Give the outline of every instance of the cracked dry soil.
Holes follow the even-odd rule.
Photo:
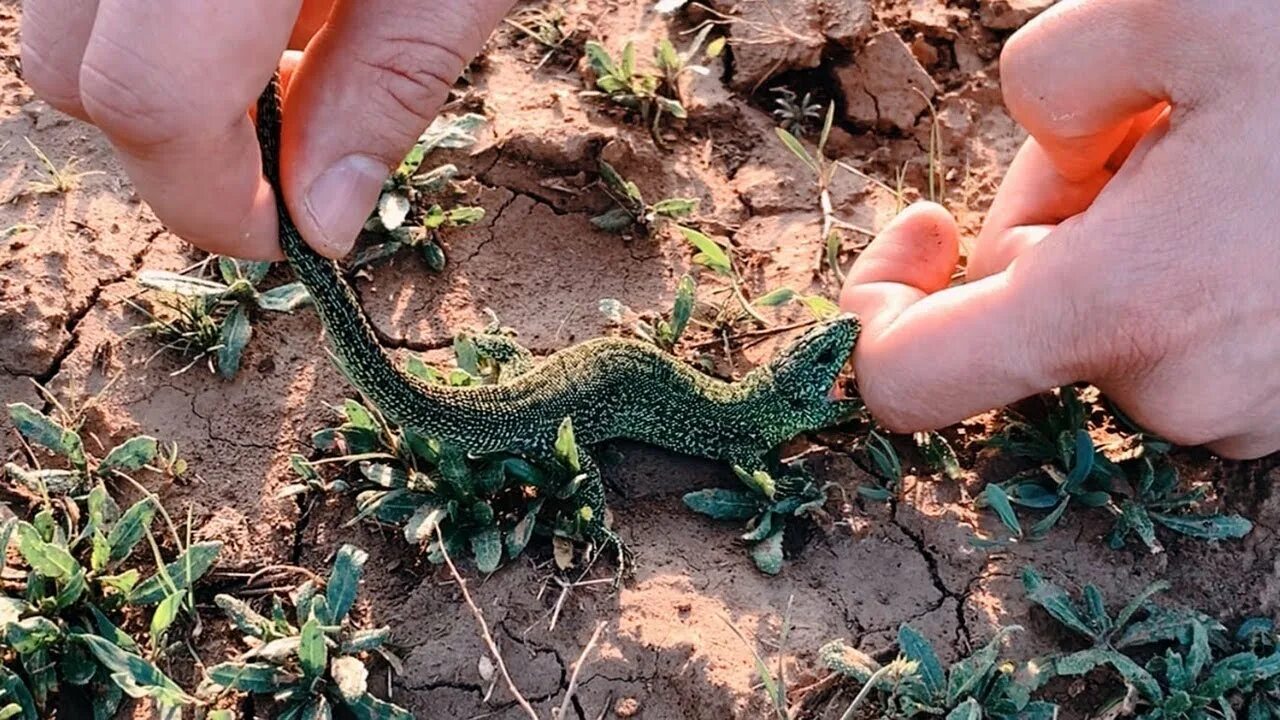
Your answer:
[[[1275,462],[1225,465],[1197,452],[1179,454],[1184,472],[1217,485],[1222,506],[1256,521],[1256,531],[1242,542],[1214,546],[1170,539],[1164,554],[1106,550],[1096,518],[1072,515],[1044,542],[986,554],[967,545],[973,532],[995,527],[970,501],[986,480],[1006,478],[1012,467],[980,450],[995,418],[981,417],[947,431],[967,469],[962,483],[921,472],[907,477],[903,497],[890,505],[844,502],[866,478],[843,451],[839,434],[824,434],[811,445],[822,479],[838,485],[827,508],[830,517],[799,542],[780,577],[757,573],[731,528],[686,512],[680,493],[734,482],[724,468],[626,444],[615,448],[622,461],[607,466],[615,523],[638,554],[638,575],[617,592],[601,584],[570,593],[553,630],[549,623],[560,589],[547,579],[546,562],[519,561],[484,579],[465,571],[520,687],[545,717],[559,702],[572,664],[599,620],[609,623],[573,704],[576,716],[706,720],[766,717],[750,654],[725,624],[728,619],[770,658],[791,596],[793,627],[784,653],[792,688],[820,679],[815,650],[837,635],[873,652],[889,646],[898,623],[910,621],[953,659],[1007,623],[1027,626],[1016,647],[1024,657],[1047,650],[1060,640],[1023,598],[1016,571],[1030,560],[1068,587],[1096,582],[1109,597],[1124,597],[1157,578],[1169,580],[1178,599],[1225,618],[1276,611],[1279,501],[1271,496]],[[40,403],[30,380],[44,383],[61,399],[85,398],[120,377],[89,414],[87,427],[105,446],[139,431],[178,443],[193,470],[189,481],[155,488],[174,512],[193,510],[199,537],[224,540],[222,571],[251,570],[280,561],[321,568],[341,542],[354,542],[371,552],[360,612],[371,622],[391,624],[406,670],[389,685],[394,698],[423,718],[520,717],[501,685],[491,695],[476,666],[485,649],[455,587],[392,532],[368,526],[343,527],[353,508],[346,498],[327,498],[307,511],[275,494],[293,479],[287,461],[351,391],[317,347],[318,321],[311,311],[261,317],[238,378],[229,383],[199,368],[171,376],[186,361],[163,355],[148,362],[156,345],[130,330],[142,320],[128,305],[140,267],[179,270],[198,256],[163,228],[133,191],[102,137],[37,100],[22,82],[17,41],[19,3],[0,1],[0,191],[0,228],[24,222],[37,228],[0,239],[0,400]],[[534,70],[537,55],[504,29],[496,34],[457,103],[490,117],[477,148],[436,158],[459,165],[468,197],[488,210],[485,222],[447,235],[448,267],[437,277],[410,256],[373,270],[358,288],[386,344],[445,363],[452,331],[485,323],[489,307],[538,354],[608,331],[596,303],[610,296],[641,312],[669,308],[677,279],[690,269],[688,248],[669,234],[626,240],[594,230],[587,219],[609,203],[591,182],[597,157],[606,158],[652,197],[696,196],[702,228],[730,237],[756,292],[782,285],[833,296],[836,287],[812,277],[819,220],[803,167],[775,141],[767,100],[718,62],[690,87],[691,118],[663,152],[643,130],[581,95],[581,77],[563,62]],[[776,0],[789,9],[807,46],[742,45],[737,62],[756,73],[775,65],[750,52],[779,52],[776,74],[825,98],[837,90],[834,70],[869,36],[888,28],[908,43],[934,81],[948,180],[946,203],[972,233],[1022,135],[1001,108],[996,57],[1008,30],[992,31],[979,23],[979,2],[853,1],[845,36],[826,35],[805,11],[832,11],[826,1]],[[832,154],[890,184],[905,161],[907,188],[922,188],[930,123],[917,107],[906,130],[845,119],[833,134]],[[688,24],[657,17],[640,1],[569,0],[563,7],[585,33],[613,49],[634,38],[641,47]],[[881,186],[841,173],[832,192],[836,211],[848,221],[876,229],[895,213],[896,199]],[[79,157],[82,169],[103,171],[64,197],[23,192],[40,169],[22,138],[30,138],[58,162]],[[1073,685],[1059,689],[1067,716],[1083,717],[1098,699],[1095,690]],[[770,357],[781,338],[746,347],[718,369],[728,374]],[[214,612],[197,648],[213,663],[230,651]],[[761,18],[758,0],[715,3],[718,9]],[[813,717],[838,717],[841,694],[817,705]],[[18,451],[11,428],[0,426],[0,457]],[[852,260],[859,238],[846,237],[843,262]]]

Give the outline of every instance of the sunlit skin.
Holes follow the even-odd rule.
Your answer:
[[[1183,444],[1205,444],[1228,457],[1252,457],[1280,449],[1280,295],[1272,278],[1280,264],[1280,205],[1273,200],[1280,176],[1276,41],[1280,5],[1271,0],[1222,3],[1158,0],[1065,0],[1009,39],[1000,66],[1008,110],[1032,135],[1011,165],[968,261],[968,284],[947,287],[958,256],[958,233],[950,216],[936,205],[910,207],[855,263],[840,299],[844,308],[862,314],[864,329],[855,357],[859,386],[873,412],[893,430],[938,427],[1070,381],[1093,381],[1145,427]],[[52,105],[98,126],[112,142],[139,193],[174,232],[208,251],[261,260],[280,258],[272,192],[259,173],[258,149],[247,113],[287,46],[284,70],[290,86],[281,142],[285,201],[308,244],[329,258],[346,254],[384,179],[436,113],[465,59],[475,54],[513,0],[370,0],[257,2],[253,0],[24,0],[22,33],[24,77]]]
[[[1031,134],[1004,178],[969,259],[967,284],[946,287],[957,257],[958,233],[953,219],[938,205],[915,205],[894,221],[853,265],[840,304],[862,316],[864,329],[854,357],[860,388],[870,409],[891,428],[904,432],[942,426],[1067,382],[1093,381],[1138,423],[1178,443],[1207,445],[1227,457],[1250,458],[1280,449],[1280,295],[1275,278],[1280,266],[1280,150],[1280,99],[1273,90],[1280,79],[1280,62],[1272,51],[1280,24],[1280,5],[1270,0],[1219,3],[1148,0],[1079,0],[1059,3],[1010,38],[1001,57],[1001,82],[1009,111]]]

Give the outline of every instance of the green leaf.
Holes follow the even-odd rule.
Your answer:
[[[128,596],[129,603],[140,605],[148,605],[160,602],[172,592],[186,590],[212,567],[223,545],[222,541],[207,541],[192,544],[176,559],[165,566],[163,573],[158,572],[137,585]],[[172,584],[172,588],[165,579],[165,575]]]
[[[634,41],[628,41],[624,46],[621,56],[621,60],[618,68],[620,76],[629,78],[635,74],[636,62],[636,51]]]
[[[327,665],[327,650],[324,633],[319,620],[313,616],[302,627],[298,655],[300,666],[306,678],[318,678],[325,672]]]
[[[1070,495],[1063,498],[1054,510],[1043,518],[1032,525],[1029,534],[1031,538],[1040,538],[1047,534],[1056,524],[1061,518],[1069,505],[1071,500]]]
[[[347,702],[346,707],[354,716],[358,720],[414,720],[414,716],[406,710],[391,703],[379,699],[367,693],[359,698]]]
[[[369,430],[377,432],[380,429],[371,412],[358,402],[354,400],[348,399],[344,401],[342,413],[348,424],[356,428]]]
[[[89,608],[93,621],[93,629],[96,635],[105,639],[113,645],[134,653],[138,652],[138,647],[135,641],[107,618],[97,607],[91,604]]]
[[[506,549],[509,558],[514,559],[523,552],[532,537],[536,525],[537,515],[542,505],[541,501],[536,501],[525,515],[507,535],[506,542]]]
[[[298,676],[273,663],[263,662],[226,662],[208,668],[207,677],[216,684],[230,690],[258,694],[269,694],[297,684],[301,680]]]
[[[151,697],[163,704],[177,705],[196,702],[153,664],[137,655],[126,651],[100,637],[89,634],[74,634],[73,638],[86,644],[98,661],[112,671],[112,679],[129,695],[134,698]]]
[[[1244,537],[1254,528],[1252,522],[1238,515],[1188,516],[1167,515],[1160,513],[1150,513],[1152,519],[1171,530],[1197,539],[1208,540],[1236,539]]]
[[[157,452],[157,442],[155,438],[148,436],[137,436],[127,440],[110,451],[99,466],[98,471],[118,470],[126,472],[137,471],[149,464],[155,459]]]
[[[62,632],[57,624],[42,616],[38,615],[8,624],[4,629],[5,635],[5,641],[12,650],[22,655],[29,655],[58,644],[62,639]]]
[[[854,680],[861,685],[865,685],[876,671],[880,669],[880,664],[867,654],[849,645],[842,640],[834,640],[822,646],[819,651],[819,657],[822,663],[829,669]]]
[[[81,571],[80,565],[65,548],[44,541],[34,526],[25,522],[19,522],[16,528],[18,550],[26,562],[38,574],[56,581],[67,581],[77,572]]]
[[[759,570],[769,575],[776,575],[781,571],[783,563],[783,550],[782,546],[783,536],[782,529],[778,529],[766,539],[754,545],[751,550],[751,556]]]
[[[559,427],[554,447],[554,453],[556,458],[574,473],[580,473],[582,469],[581,458],[574,434],[572,421],[571,417],[565,417]]]
[[[636,223],[636,218],[624,208],[617,207],[589,219],[592,225],[605,232],[619,234],[626,232]]]
[[[814,318],[820,321],[824,321],[836,317],[840,312],[839,306],[826,297],[815,295],[807,295],[800,298],[801,301],[806,307]]]
[[[694,310],[696,289],[694,280],[688,275],[683,275],[677,285],[676,293],[671,316],[669,342],[673,345],[678,342],[688,324]]]
[[[48,468],[37,470],[29,470],[12,463],[6,463],[3,469],[5,475],[39,495],[48,494],[56,496],[75,495],[86,478],[81,470]]]
[[[60,679],[70,684],[80,686],[87,684],[96,673],[97,665],[94,659],[82,643],[68,643],[63,646],[61,656],[58,662],[58,672]]]
[[[228,286],[217,282],[183,275],[167,271],[153,270],[143,270],[138,275],[138,283],[149,289],[190,297],[219,297],[228,291]]]
[[[668,38],[661,38],[655,51],[655,60],[658,67],[664,70],[674,71],[678,71],[681,67],[683,63],[679,55],[674,46]]]
[[[971,698],[958,705],[950,712],[946,716],[946,720],[981,720],[983,716],[983,710],[981,705],[977,699]]]
[[[930,696],[937,697],[946,691],[947,680],[946,673],[936,653],[928,640],[908,624],[904,624],[899,627],[898,642],[901,653],[908,659],[919,663],[918,675]]]
[[[753,494],[740,491],[714,488],[691,492],[683,495],[683,502],[690,509],[718,520],[745,520],[753,517],[760,512],[760,503]]]
[[[687,111],[679,101],[661,96],[657,96],[652,99],[660,109],[679,119],[683,119],[687,118]]]
[[[69,579],[62,585],[54,599],[53,611],[61,611],[67,609],[79,601],[87,590],[86,575],[82,567],[77,565],[76,569]]]
[[[38,410],[25,403],[15,403],[7,406],[10,420],[16,429],[29,441],[67,458],[79,469],[85,469],[86,463],[82,441],[78,433],[68,428],[64,428]]]
[[[449,210],[445,214],[445,220],[447,225],[455,227],[464,227],[476,224],[484,219],[486,212],[483,207],[475,206],[460,206]]]
[[[1022,572],[1022,582],[1029,599],[1042,607],[1052,616],[1071,630],[1095,641],[1098,639],[1094,630],[1079,616],[1078,611],[1066,592],[1057,586],[1047,581],[1031,567],[1025,567]]]
[[[162,638],[169,628],[177,619],[183,601],[186,597],[184,593],[179,591],[164,598],[157,606],[150,623],[150,634],[153,649],[159,647]]]
[[[385,626],[378,628],[358,630],[347,635],[343,638],[340,647],[340,652],[347,655],[374,650],[383,645],[390,638],[390,628]],[[335,662],[342,659],[338,657]]]
[[[31,608],[28,603],[21,599],[16,597],[0,596],[0,633],[8,624],[17,622],[22,614],[29,612]]]
[[[683,226],[677,226],[683,237],[699,251],[694,257],[694,261],[707,267],[719,274],[727,276],[732,274],[732,267],[730,259],[725,250],[708,236],[696,230]]]
[[[445,268],[447,259],[443,249],[438,243],[433,240],[429,240],[420,246],[420,252],[429,270],[435,273],[441,273]]]
[[[711,58],[716,58],[722,55],[727,43],[727,36],[720,36],[710,41],[707,46],[705,52],[706,57]]]
[[[250,324],[248,315],[243,306],[237,304],[231,310],[221,325],[219,337],[220,346],[217,357],[217,366],[220,374],[227,379],[233,379],[238,371],[243,352],[252,335],[252,328]]]
[[[756,470],[750,473],[735,465],[733,469],[739,480],[747,487],[754,492],[770,500],[775,499],[777,488],[776,482],[768,473],[762,470]]]
[[[587,41],[584,47],[584,53],[593,72],[598,78],[611,75],[615,72],[616,67],[607,50],[600,43],[593,41]]]
[[[954,450],[944,436],[936,432],[922,432],[915,435],[916,444],[921,450],[930,466],[943,470],[948,478],[954,480],[960,480],[963,476],[963,471]]]
[[[420,545],[433,539],[439,526],[448,516],[448,508],[444,505],[439,505],[433,502],[427,502],[417,507],[413,514],[405,524],[404,535],[407,542],[416,545]]]
[[[17,717],[23,720],[39,720],[34,700],[26,686],[16,674],[7,668],[0,666],[0,695],[11,704],[6,707],[18,706],[20,714],[11,717]]]
[[[1024,534],[1005,490],[999,484],[991,483],[986,486],[983,493],[983,497],[996,513],[1000,520],[1011,532],[1020,537]]]
[[[816,174],[821,172],[819,167],[813,157],[809,152],[793,134],[780,127],[775,129],[776,134],[786,147],[812,171]]]
[[[793,300],[798,295],[795,291],[786,287],[782,287],[769,292],[755,299],[752,304],[759,307],[779,307]]]
[[[1075,442],[1070,471],[1064,484],[1064,488],[1069,492],[1076,492],[1083,484],[1093,469],[1096,457],[1093,441],[1086,429],[1077,429],[1075,433]]]
[[[368,559],[368,553],[350,544],[344,544],[339,550],[335,558],[334,565],[327,582],[325,595],[330,615],[325,619],[328,624],[337,624],[343,622],[355,601],[364,564]]]
[[[471,535],[470,542],[476,565],[478,570],[483,573],[493,573],[501,562],[502,553],[501,530],[495,526],[491,526],[478,531]]]
[[[696,210],[698,204],[697,200],[689,198],[670,198],[659,201],[652,206],[651,211],[654,215],[669,218],[680,218],[688,216]]]
[[[485,116],[475,113],[466,113],[458,116],[444,114],[437,116],[419,138],[419,144],[423,146],[428,154],[437,148],[450,149],[459,149],[471,146],[477,141],[473,133],[485,124],[486,120]]]
[[[291,312],[311,302],[311,295],[299,281],[276,287],[261,293],[257,297],[257,304],[261,309],[274,312]]]
[[[246,602],[227,594],[219,594],[214,597],[214,602],[241,632],[253,637],[262,638],[273,625],[271,621],[251,608]]]
[[[751,530],[741,536],[741,539],[749,543],[753,543],[761,541],[765,539],[771,535],[773,531],[773,521],[774,513],[769,511],[765,511],[758,516],[757,523]]]
[[[122,573],[110,575],[99,575],[97,579],[99,583],[106,587],[112,588],[127,596],[132,590],[140,579],[140,572],[136,569],[130,569]]]

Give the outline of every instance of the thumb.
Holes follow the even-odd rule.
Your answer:
[[[1069,303],[1062,279],[1072,274],[1059,269],[1057,252],[1066,242],[1037,242],[1006,270],[963,285],[948,287],[958,257],[958,231],[954,219],[938,205],[920,203],[907,209],[887,227],[853,264],[841,295],[841,308],[857,313],[864,325],[853,356],[859,391],[874,416],[891,431],[910,432],[941,427],[1071,381],[1079,365],[1061,349],[1077,346],[1071,339]]]
[[[301,233],[318,252],[334,258],[347,253],[376,202],[386,175],[400,162],[440,108],[467,61],[480,51],[486,38],[512,4],[512,0],[440,0],[426,3],[413,0],[341,0],[309,43],[287,93],[282,142],[285,198]]]

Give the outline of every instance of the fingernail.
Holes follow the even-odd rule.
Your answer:
[[[369,156],[354,154],[340,159],[314,180],[306,194],[305,209],[310,219],[320,232],[315,240],[324,246],[315,248],[326,256],[339,257],[351,251],[358,234],[377,201],[387,170],[383,163]]]

